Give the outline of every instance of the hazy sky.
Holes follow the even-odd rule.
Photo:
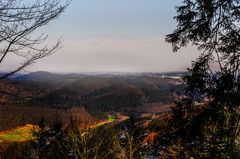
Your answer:
[[[50,37],[50,44],[59,38],[64,39],[63,46],[58,52],[51,56],[41,60],[37,63],[27,68],[28,71],[38,71],[40,70],[56,72],[95,72],[99,71],[103,72],[107,71],[116,72],[147,72],[180,71],[185,69],[197,55],[197,51],[193,48],[189,48],[183,49],[176,53],[172,53],[171,45],[166,43],[164,39],[165,35],[172,32],[175,28],[176,24],[172,17],[175,15],[175,6],[181,3],[181,0],[93,0],[73,0],[71,4],[67,9],[63,15],[53,22],[43,28],[41,31],[47,33]],[[11,63],[17,63],[13,59],[6,67],[11,68]]]

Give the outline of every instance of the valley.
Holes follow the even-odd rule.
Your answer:
[[[113,129],[119,129],[120,134],[125,131],[123,125],[131,123],[132,117],[136,118],[135,126],[146,130],[138,133],[136,137],[140,139],[145,143],[153,143],[159,134],[148,128],[156,121],[165,119],[176,97],[181,96],[181,92],[183,88],[182,78],[176,78],[176,74],[171,75],[153,74],[105,74],[92,75],[86,74],[57,74],[46,72],[35,72],[33,73],[15,76],[5,81],[0,87],[9,92],[1,94],[0,101],[1,105],[0,110],[0,146],[0,151],[5,151],[14,143],[27,146],[32,142],[39,139],[33,132],[44,132],[45,128],[42,130],[39,125],[49,125],[49,129],[55,124],[61,125],[61,130],[64,131],[71,125],[71,121],[76,122],[78,126],[85,130],[92,129],[98,130],[101,127],[113,127]]]

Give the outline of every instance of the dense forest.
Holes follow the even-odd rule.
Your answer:
[[[173,95],[180,91],[182,83],[182,79],[174,79],[170,77],[166,78],[146,76],[102,76],[76,75],[70,75],[68,74],[64,75],[39,72],[40,73],[34,73],[27,75],[20,76],[8,82],[9,87],[13,87],[17,90],[24,90],[21,94],[27,94],[32,95],[31,99],[27,100],[15,98],[9,99],[6,103],[30,105],[35,106],[44,105],[46,106],[62,108],[70,108],[74,106],[83,106],[90,111],[101,111],[105,112],[110,111],[121,111],[123,112],[135,108],[143,106],[149,103],[170,104],[174,102]],[[36,78],[41,75],[41,80]]]

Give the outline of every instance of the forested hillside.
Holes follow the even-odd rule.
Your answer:
[[[140,75],[136,76],[132,75],[126,75],[122,76],[118,75],[101,75],[67,74],[54,74],[46,72],[37,72],[31,74],[20,76],[10,82],[18,88],[15,89],[22,89],[25,94],[31,94],[32,98],[26,101],[22,99],[9,101],[15,104],[22,104],[34,106],[48,106],[58,108],[70,108],[76,106],[83,106],[91,112],[101,111],[105,112],[110,111],[131,111],[132,108],[138,108],[150,103],[159,103],[159,105],[171,104],[174,100],[173,97],[181,87],[181,79],[175,79],[170,77],[162,78],[161,76],[145,75]]]

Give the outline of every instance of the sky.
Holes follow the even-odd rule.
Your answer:
[[[165,42],[165,36],[173,31],[176,27],[176,23],[173,18],[175,14],[175,6],[181,4],[181,0],[93,0],[73,0],[70,5],[60,17],[38,31],[49,35],[49,44],[53,44],[59,38],[63,39],[62,47],[54,54],[41,60],[25,69],[29,71],[70,72],[156,72],[179,71],[184,71],[198,55],[197,50],[191,47],[184,48],[173,54],[171,45]],[[4,66],[10,70],[17,61],[13,58]]]

